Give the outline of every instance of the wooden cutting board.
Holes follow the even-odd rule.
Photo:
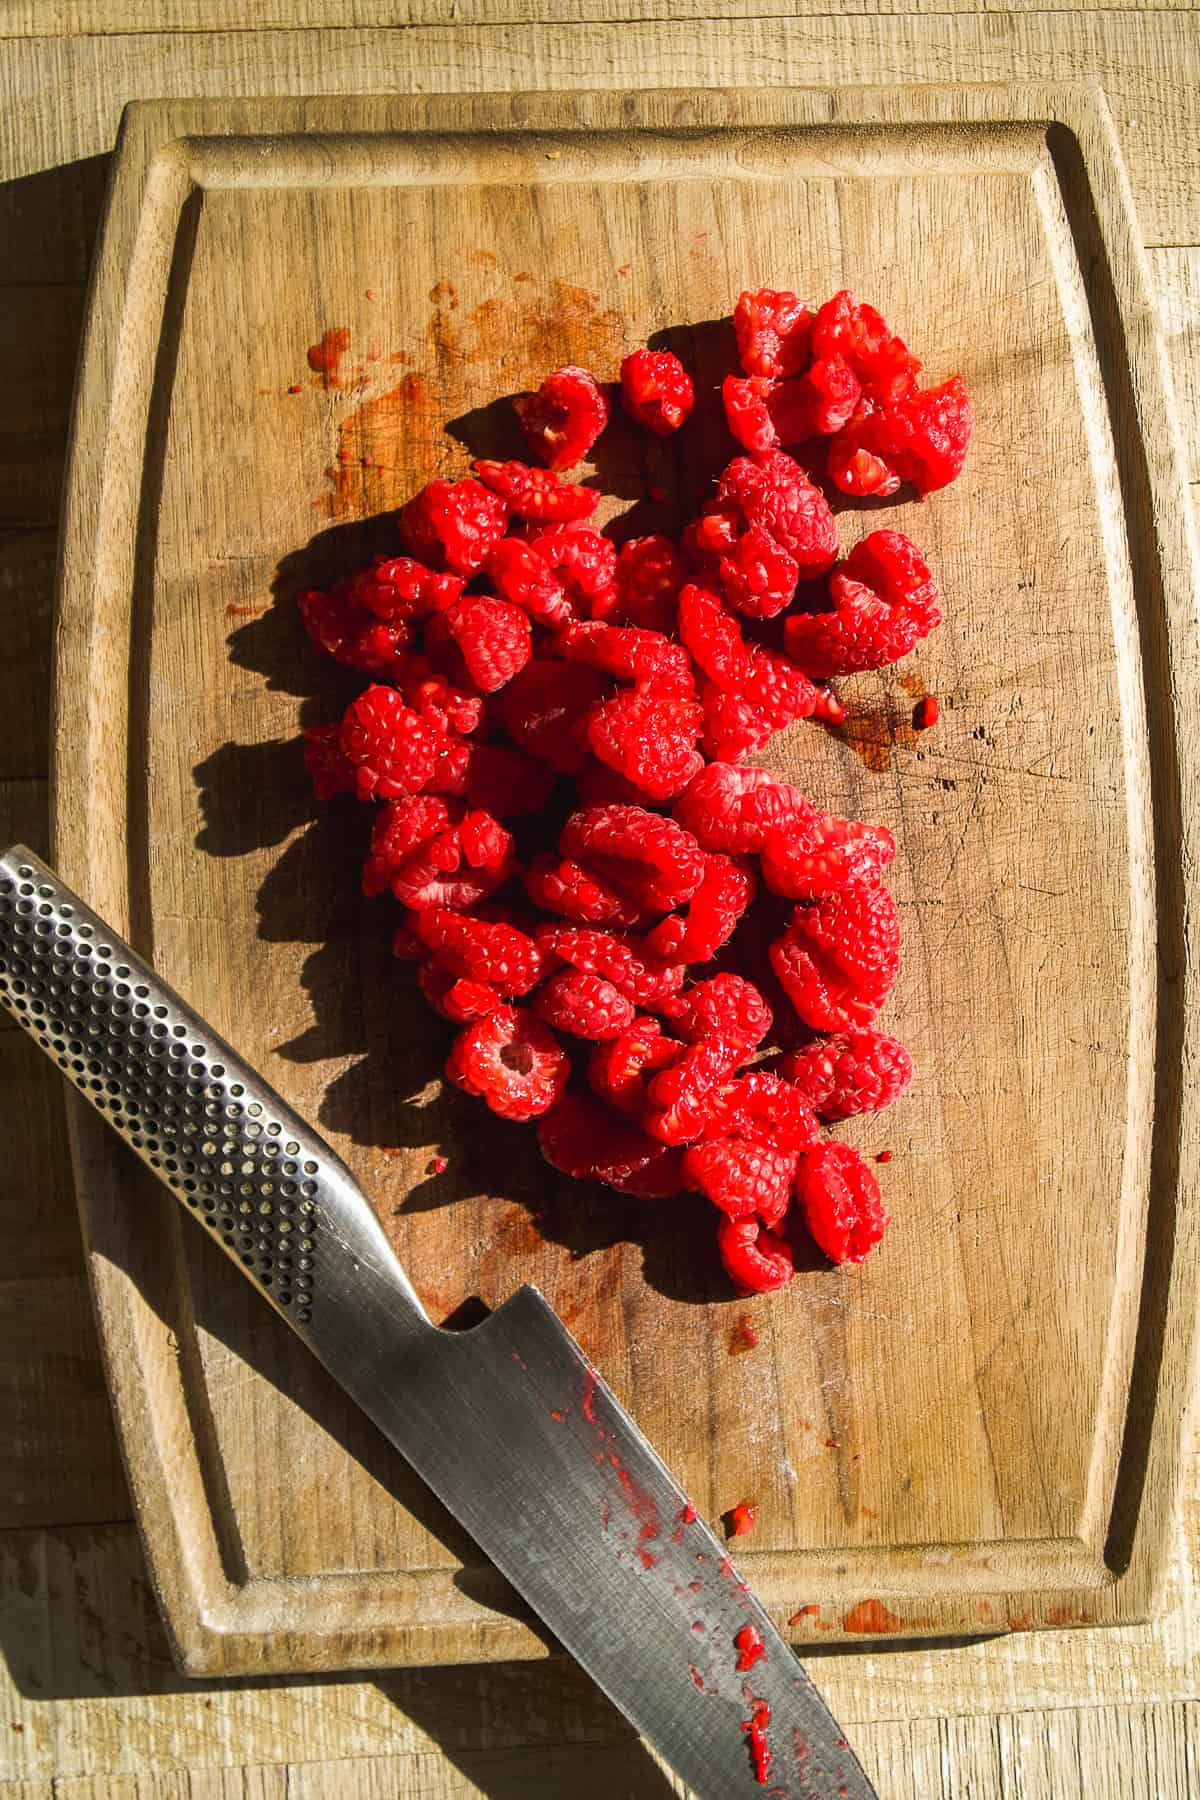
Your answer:
[[[1154,1606],[1175,1489],[1195,1316],[1194,1144],[1185,794],[1194,793],[1197,675],[1188,513],[1167,377],[1125,180],[1101,98],[1024,88],[213,102],[135,106],[126,115],[80,381],[63,563],[55,730],[58,865],[336,1146],[356,1171],[436,1319],[536,1280],[711,1519],[744,1497],[758,1504],[745,1570],[799,1643],[1131,1620]],[[697,1202],[645,1207],[551,1177],[528,1130],[502,1126],[437,1078],[447,1039],[388,955],[390,912],[357,893],[364,814],[310,803],[296,736],[350,691],[305,648],[293,594],[395,541],[386,515],[423,481],[504,446],[510,396],[567,361],[611,379],[625,350],[663,332],[697,375],[700,424],[673,445],[621,442],[597,464],[626,528],[674,527],[694,509],[727,445],[714,418],[714,386],[733,361],[727,314],[743,284],[860,290],[910,337],[936,378],[961,369],[977,404],[977,439],[963,480],[925,502],[841,512],[844,547],[881,521],[912,532],[943,582],[946,623],[905,665],[845,685],[853,718],[838,736],[804,725],[775,740],[768,759],[831,808],[889,823],[907,961],[886,1021],[912,1046],[920,1077],[900,1107],[844,1134],[894,1156],[883,1175],[895,1224],[864,1269],[805,1269],[783,1294],[746,1305],[729,1298]],[[545,1642],[477,1552],[253,1292],[89,1115],[73,1115],[81,1208],[118,1422],[151,1563],[182,1666],[199,1675],[540,1655]],[[906,722],[926,688],[942,700],[942,725],[917,741]],[[748,1312],[758,1347],[731,1354]]]

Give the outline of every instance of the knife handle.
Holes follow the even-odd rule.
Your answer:
[[[23,845],[0,854],[0,1001],[115,1131],[157,1175],[277,1310],[330,1366],[370,1352],[355,1334],[384,1305],[393,1324],[408,1320],[417,1335],[434,1330],[363,1193],[342,1160],[122,939]]]

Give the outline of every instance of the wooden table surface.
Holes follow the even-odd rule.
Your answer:
[[[816,0],[416,0],[164,0],[151,32],[137,0],[0,0],[0,836],[45,848],[48,678],[58,499],[87,272],[119,110],[127,98],[210,94],[832,82],[1089,80],[1105,87],[1120,133],[1155,279],[1200,494],[1200,15],[1183,4],[1060,8],[1019,0],[1008,11],[949,0],[906,11],[905,0],[855,0],[836,15]],[[57,1077],[15,1030],[0,1026],[0,1126],[10,1177],[0,1198],[0,1683],[0,1800],[97,1800],[369,1797],[665,1796],[675,1791],[619,1716],[573,1668],[554,1663],[418,1671],[368,1678],[190,1685],[174,1674],[145,1574],[113,1437],[79,1249]],[[1154,1626],[1025,1634],[947,1647],[814,1656],[811,1667],[887,1800],[1003,1796],[1174,1797],[1200,1793],[1200,1458],[1192,1450],[1165,1614]]]

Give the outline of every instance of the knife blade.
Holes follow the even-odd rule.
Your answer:
[[[446,1332],[430,1322],[366,1198],[337,1154],[93,912],[23,845],[0,856],[0,1001],[211,1235],[427,1482],[565,1647],[701,1800],[808,1797],[868,1800],[875,1792],[811,1681],[711,1530],[540,1293],[526,1285],[470,1332]]]

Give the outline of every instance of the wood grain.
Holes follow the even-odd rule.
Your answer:
[[[498,90],[746,86],[1079,81],[1100,84],[1111,103],[1132,179],[1144,241],[1152,245],[1192,244],[1200,196],[1200,88],[1195,79],[1195,25],[1189,12],[1097,10],[854,17],[850,29],[836,10],[819,10],[798,29],[755,4],[755,17],[695,17],[578,24],[413,26],[395,33],[369,29],[138,34],[132,36],[13,39],[0,45],[0,106],[23,124],[4,138],[0,181],[109,151],[126,100],[232,94],[313,94],[471,92]]]
[[[435,25],[495,27],[694,19],[705,24],[713,18],[713,0],[295,0],[256,5],[250,15],[227,0],[169,0],[156,8],[153,29],[161,33],[190,32],[389,28]],[[0,37],[145,34],[148,24],[144,9],[131,0],[113,5],[101,0],[0,0]],[[774,18],[829,14],[827,0],[731,0],[721,9],[727,17]],[[1004,7],[980,6],[979,0],[943,0],[921,10],[925,13],[1014,13],[1054,11],[1042,0],[1020,0]],[[843,10],[848,17],[909,14],[914,10],[902,0],[850,0]],[[1138,0],[1085,0],[1074,12],[1140,10]],[[1161,0],[1158,10],[1194,10],[1193,0]]]
[[[1153,324],[1102,112],[1052,95],[958,93],[840,98],[838,132],[776,140],[776,125],[828,117],[822,95],[628,100],[618,122],[602,100],[514,103],[523,135],[505,136],[506,102],[306,103],[304,109],[142,110],[131,117],[85,369],[68,521],[58,722],[58,858],[90,894],[348,1156],[437,1317],[474,1291],[490,1304],[535,1277],[711,1517],[753,1489],[761,1516],[748,1573],[783,1617],[814,1600],[807,1633],[855,1631],[857,1603],[880,1596],[902,1632],[1133,1617],[1151,1603],[1168,1522],[1191,1326],[1186,1220],[1169,1198],[1147,1213],[1145,1156],[1169,1157],[1181,1027],[1174,990],[1160,988],[1158,1076],[1150,1050],[1150,870],[1157,870],[1159,942],[1181,931],[1172,720],[1144,738],[1133,597],[1152,681],[1165,607],[1182,657],[1191,589],[1176,440],[1159,391]],[[290,738],[313,675],[269,592],[275,568],[317,523],[326,559],[358,515],[392,506],[433,469],[466,466],[439,424],[567,359],[613,374],[623,346],[676,323],[706,385],[721,373],[719,331],[753,246],[765,279],[790,275],[798,238],[809,278],[821,292],[853,277],[898,318],[921,317],[931,366],[962,360],[986,421],[963,493],[921,510],[920,534],[957,605],[917,671],[945,698],[952,722],[935,751],[896,752],[881,782],[846,745],[797,733],[782,748],[787,770],[838,808],[890,821],[911,953],[893,1017],[933,1076],[900,1123],[906,1216],[889,1255],[861,1274],[805,1280],[763,1315],[767,1354],[732,1365],[723,1352],[729,1310],[709,1305],[672,1237],[636,1245],[580,1237],[577,1195],[551,1196],[526,1134],[500,1140],[450,1099],[406,1110],[431,1080],[428,1025],[410,1020],[386,967],[386,938],[326,876],[347,854],[324,824],[308,828]],[[449,1574],[462,1543],[267,1316],[139,1187],[132,1233],[123,1162],[80,1125],[85,1220],[134,1487],[180,1649],[194,1671],[537,1653],[537,1640]],[[349,325],[363,377],[349,393],[303,384],[305,344],[332,322]],[[901,706],[891,677],[859,684],[855,703],[871,718]],[[1023,481],[1050,421],[1058,452],[1053,486]],[[684,512],[697,501],[703,458],[664,472]],[[323,472],[348,412],[357,463],[330,483]],[[677,135],[706,118],[755,128],[742,139]],[[441,1143],[456,1157],[444,1196],[422,1174]],[[1016,568],[977,553],[985,533],[1021,548]],[[260,152],[237,132],[267,133],[278,176],[264,188]],[[263,279],[228,288],[253,235]],[[404,360],[401,380],[371,371],[372,342]],[[1139,1310],[1136,1276],[1144,1240],[1155,1280]],[[415,157],[385,130],[399,120],[421,132]],[[404,267],[378,264],[378,245],[407,243]],[[489,124],[487,145],[436,130]],[[187,1281],[158,1278],[178,1245]],[[706,1378],[678,1391],[680,1358]],[[955,245],[931,286],[927,258]],[[1063,1146],[1087,1147],[1083,1181]]]

